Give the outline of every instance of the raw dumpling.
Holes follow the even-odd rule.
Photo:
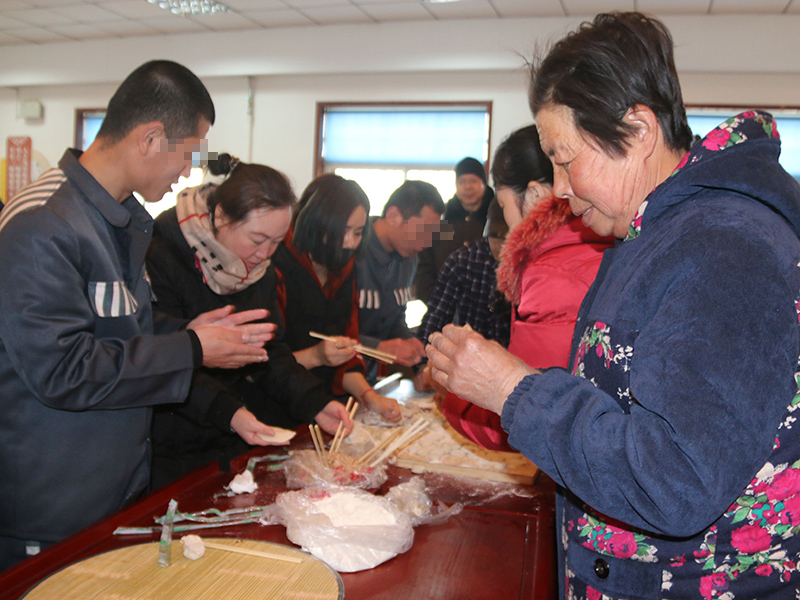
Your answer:
[[[278,443],[284,443],[290,441],[296,434],[296,432],[291,430],[271,426],[274,432],[274,436],[269,436],[262,434],[258,434],[262,439],[269,442]]]

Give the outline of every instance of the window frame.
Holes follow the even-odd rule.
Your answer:
[[[75,109],[75,148],[82,151],[89,147],[85,145],[84,135],[85,124],[88,117],[103,116],[104,119],[107,112],[105,107],[101,108],[91,108]]]
[[[349,102],[340,101],[334,102],[316,102],[316,108],[314,162],[313,172],[315,178],[334,169],[326,170],[326,166],[331,164],[335,167],[356,168],[378,168],[374,163],[326,163],[321,153],[323,146],[324,117],[333,108],[350,108],[359,109],[380,108],[405,109],[419,109],[434,108],[443,110],[459,108],[479,108],[485,110],[489,121],[487,135],[487,157],[483,167],[489,172],[489,163],[492,153],[491,140],[493,121],[493,101],[476,101],[381,101],[371,102],[367,101]],[[412,169],[423,169],[432,167],[426,164],[394,163],[381,163],[382,168],[402,170],[406,172]]]

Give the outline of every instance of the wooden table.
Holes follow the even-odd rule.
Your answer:
[[[467,506],[461,513],[441,524],[417,526],[412,549],[371,570],[342,574],[346,600],[380,599],[385,600],[449,599],[458,600],[545,600],[556,596],[553,509],[554,486],[550,479],[541,473],[534,486],[493,484],[436,474],[425,474],[426,486],[432,498],[446,503],[461,501]],[[127,507],[0,574],[0,599],[16,599],[46,576],[80,559],[127,545],[158,540],[158,535],[112,535],[117,526],[150,526],[155,517],[163,515],[170,499],[175,497],[181,511],[192,512],[215,507],[221,510],[270,504],[285,489],[282,471],[267,471],[258,466],[255,473],[260,487],[255,493],[230,497],[217,495],[236,473],[244,469],[249,457],[283,452],[270,447],[254,449],[231,463],[231,472],[221,472],[218,465],[209,465]],[[283,525],[265,526],[255,523],[200,531],[201,535],[256,539],[290,545]],[[378,493],[413,476],[409,471],[391,467],[389,480]],[[310,447],[308,436],[299,435],[292,447]]]

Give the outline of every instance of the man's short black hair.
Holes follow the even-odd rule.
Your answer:
[[[385,217],[389,208],[393,206],[397,207],[403,218],[408,219],[415,216],[419,216],[425,206],[427,206],[440,215],[444,213],[445,206],[441,196],[436,187],[427,182],[416,180],[407,180],[392,193],[384,207],[382,216]]]
[[[180,139],[196,136],[201,117],[206,119],[211,126],[215,120],[215,111],[212,99],[200,79],[184,66],[168,60],[155,60],[143,64],[131,73],[118,88],[109,102],[105,118],[98,133],[98,138],[113,143],[118,142],[137,126],[143,123],[157,121],[163,124],[167,139]]]

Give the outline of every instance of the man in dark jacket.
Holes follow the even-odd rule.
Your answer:
[[[154,222],[132,194],[135,190],[148,201],[158,201],[181,174],[188,174],[194,152],[204,152],[206,133],[215,119],[213,103],[201,81],[185,67],[168,61],[152,61],[134,70],[115,92],[98,136],[86,153],[68,149],[57,167],[17,194],[0,214],[0,255],[6,257],[1,266],[0,307],[0,570],[89,525],[138,497],[146,488],[149,475],[149,435],[152,405],[181,401],[186,397],[195,366],[235,367],[267,359],[262,345],[271,337],[272,325],[241,325],[249,319],[264,318],[266,310],[231,316],[229,308],[205,314],[190,323],[154,316],[143,264]]]
[[[407,180],[392,193],[384,208],[382,217],[371,219],[372,234],[365,253],[357,261],[357,282],[359,293],[359,318],[360,340],[362,344],[395,355],[400,366],[412,366],[418,364],[424,356],[424,345],[413,336],[406,323],[405,313],[419,253],[430,246],[434,235],[438,231],[444,206],[440,194],[432,184],[423,181]],[[368,365],[368,380],[375,380],[376,370],[373,362]]]
[[[483,235],[489,204],[494,196],[494,191],[487,184],[486,173],[483,164],[473,157],[466,157],[455,166],[456,186],[456,194],[446,203],[441,234],[435,237],[431,246],[420,253],[415,281],[415,297],[427,303],[432,292],[439,272],[450,254],[467,242],[480,239]]]

